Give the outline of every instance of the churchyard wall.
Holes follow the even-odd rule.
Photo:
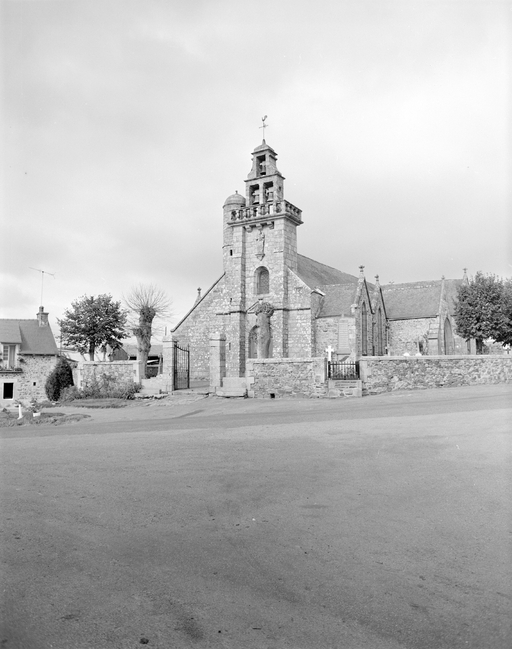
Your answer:
[[[422,389],[442,387],[451,387],[478,384],[512,383],[512,355],[495,356],[465,355],[466,356],[368,357],[360,359],[360,370],[363,387],[367,394],[377,394],[390,391],[410,389]]]
[[[46,380],[55,366],[58,356],[30,355],[23,355],[20,359],[20,371],[8,371],[0,372],[0,406],[4,407],[13,404],[16,400],[22,402],[22,404],[27,405],[32,401],[43,401],[47,399],[45,389]],[[3,399],[5,383],[13,383],[13,399]]]
[[[270,398],[273,394],[276,398],[283,397],[320,397],[326,395],[326,365],[325,358],[307,358],[265,359],[251,359],[247,365],[247,376],[254,379],[252,389],[255,398]]]
[[[94,380],[100,381],[104,378],[112,382],[113,385],[120,386],[127,384],[139,383],[141,380],[141,363],[138,361],[80,361],[73,370],[73,378],[75,386],[79,389]]]

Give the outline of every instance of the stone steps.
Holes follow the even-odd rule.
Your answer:
[[[248,380],[244,377],[224,377],[222,380],[222,387],[216,389],[216,395],[222,397],[248,397]]]
[[[362,380],[334,380],[330,379],[328,382],[328,398],[352,397],[361,398],[363,395],[362,384]]]

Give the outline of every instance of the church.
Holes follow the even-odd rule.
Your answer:
[[[468,278],[381,286],[377,275],[374,282],[367,282],[362,265],[357,276],[336,269],[297,253],[297,229],[303,223],[301,210],[285,199],[284,177],[278,169],[276,152],[264,141],[252,151],[252,166],[245,182],[245,196],[238,193],[228,196],[223,207],[223,274],[203,295],[199,295],[191,309],[172,331],[172,340],[190,347],[190,379],[207,380],[209,376],[210,337],[221,334],[225,339],[225,368],[227,377],[244,377],[248,358],[294,358],[329,357],[338,360],[356,360],[365,356],[471,353],[468,344],[454,334],[453,308],[457,285]]]

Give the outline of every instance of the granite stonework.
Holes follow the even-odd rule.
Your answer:
[[[212,374],[210,360],[210,340],[212,335],[225,335],[225,378],[246,378],[247,365],[255,358],[298,359],[317,357],[355,360],[368,356],[383,356],[390,353],[390,345],[400,353],[417,353],[419,340],[428,353],[465,353],[452,336],[453,323],[450,318],[457,282],[446,280],[388,287],[390,309],[377,275],[374,283],[367,282],[362,265],[358,277],[297,254],[297,229],[302,223],[302,211],[285,199],[284,178],[277,168],[277,153],[264,141],[252,151],[251,168],[245,182],[245,194],[234,193],[226,198],[222,210],[223,240],[222,244],[223,274],[202,297],[198,297],[191,309],[173,329],[170,336],[164,340],[163,374],[172,377],[172,346],[175,341],[190,347],[190,380],[209,381]],[[212,381],[215,387],[223,377],[215,376]],[[263,309],[268,316],[271,320],[262,319]],[[420,315],[417,322],[407,322]]]
[[[57,356],[35,356],[26,355],[20,360],[19,371],[0,371],[0,384],[2,387],[2,394],[0,394],[0,405],[4,406],[11,404],[15,401],[20,401],[23,405],[27,405],[33,401],[43,401],[47,399],[45,388],[46,381],[56,364]],[[13,399],[2,399],[3,391],[3,384],[13,383]]]
[[[454,319],[449,314],[444,314],[442,318],[438,316],[430,318],[420,318],[404,320],[389,321],[389,348],[391,356],[407,353],[413,355],[417,353],[424,355],[435,356],[441,354],[446,347],[451,354],[464,355],[476,352],[474,341],[469,343],[455,333],[456,324]]]
[[[236,313],[232,316],[225,312],[229,304],[229,297],[226,286],[224,274],[198,302],[177,327],[173,330],[172,335],[163,340],[163,373],[172,375],[172,345],[175,340],[181,345],[189,345],[191,350],[190,359],[190,380],[208,381],[210,376],[210,337],[217,332],[232,328],[231,319],[236,319]]]
[[[94,380],[99,380],[105,378],[117,386],[130,385],[141,382],[141,363],[138,361],[79,361],[73,371],[73,377],[75,386],[79,389]]]
[[[325,358],[310,358],[268,359],[254,359],[248,362],[248,375],[251,379],[251,391],[250,395],[259,398],[306,397],[327,397],[326,368]]]
[[[462,356],[376,357],[368,357],[360,360],[360,375],[363,382],[363,389],[365,394],[376,394],[398,390],[421,389],[462,386],[476,384],[484,384],[507,383],[512,382],[512,355],[497,356],[466,355]]]

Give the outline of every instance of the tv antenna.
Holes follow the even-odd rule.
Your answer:
[[[55,280],[55,273],[50,273],[46,271],[39,269],[31,267],[28,267],[31,269],[41,273],[41,299],[40,306],[43,306],[43,296],[44,276],[46,274],[52,276]]]

